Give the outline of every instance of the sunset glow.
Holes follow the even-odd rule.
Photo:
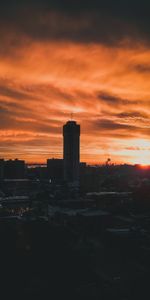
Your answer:
[[[50,10],[39,18],[38,11],[33,15],[34,21],[31,25],[31,17],[29,13],[29,24],[34,32],[37,21],[37,35],[20,29],[19,24],[15,24],[16,27],[9,27],[9,21],[1,30],[0,66],[0,158],[23,158],[29,162],[45,162],[48,157],[62,157],[62,126],[69,119],[72,112],[75,120],[81,124],[81,161],[104,163],[109,156],[114,163],[150,164],[150,46],[139,34],[138,38],[126,33],[114,43],[109,43],[102,39],[93,39],[86,41],[80,38],[73,38],[64,35],[70,23],[72,32],[77,35],[85,26],[88,31],[92,23],[91,18],[87,15],[79,21],[78,18],[64,18],[60,12]],[[48,38],[38,35],[40,26],[48,29]]]

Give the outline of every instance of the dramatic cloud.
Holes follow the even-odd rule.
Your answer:
[[[131,0],[133,1],[125,0],[100,0],[88,0],[53,0],[49,1],[43,0],[37,1],[33,0],[27,1],[23,1],[2,1],[0,5],[0,15],[2,24],[5,24],[9,29],[14,28],[16,33],[20,32],[35,39],[51,39],[66,40],[78,42],[99,42],[113,44],[125,38],[133,38],[139,41],[139,38],[144,41],[149,41],[150,25],[150,19],[149,17],[150,5],[148,0]]]
[[[149,16],[150,4],[146,1],[121,1],[117,0],[87,1],[56,0],[46,1],[11,1],[0,2],[0,137],[0,155],[5,158],[16,157],[32,161],[44,162],[48,157],[62,157],[62,126],[69,119],[71,114],[81,125],[81,159],[90,162],[105,162],[109,155],[116,162],[148,163],[150,156],[149,152],[150,146],[150,64],[150,20]]]

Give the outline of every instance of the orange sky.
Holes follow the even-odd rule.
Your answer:
[[[34,39],[24,34],[20,38],[18,45],[0,53],[0,157],[5,159],[12,158],[22,158],[29,162],[45,162],[48,157],[62,157],[62,126],[69,119],[72,112],[74,113],[74,119],[81,124],[81,161],[104,163],[109,156],[114,163],[132,163],[149,164],[150,160],[150,46],[146,43],[125,38],[114,45],[108,45],[101,42],[93,41],[86,43],[79,41],[55,39]],[[9,34],[3,38],[3,42],[8,48],[11,41],[16,38],[9,28]]]

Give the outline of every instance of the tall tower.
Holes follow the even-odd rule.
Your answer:
[[[64,141],[63,145],[63,149],[64,169],[64,180],[71,184],[75,186],[79,186],[79,173],[80,153],[80,125],[79,125],[74,121],[68,121],[63,127],[63,141]]]

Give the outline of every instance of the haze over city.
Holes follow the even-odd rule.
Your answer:
[[[5,1],[0,3],[0,138],[0,156],[7,159],[12,158],[24,159],[28,162],[45,162],[47,158],[54,157],[62,158],[62,125],[69,119],[73,112],[73,117],[81,126],[81,160],[90,163],[104,163],[110,156],[113,163],[150,164],[150,115],[149,111],[150,103],[150,75],[149,12],[150,6],[148,1],[95,1],[62,1],[58,0],[52,1],[32,1]]]

